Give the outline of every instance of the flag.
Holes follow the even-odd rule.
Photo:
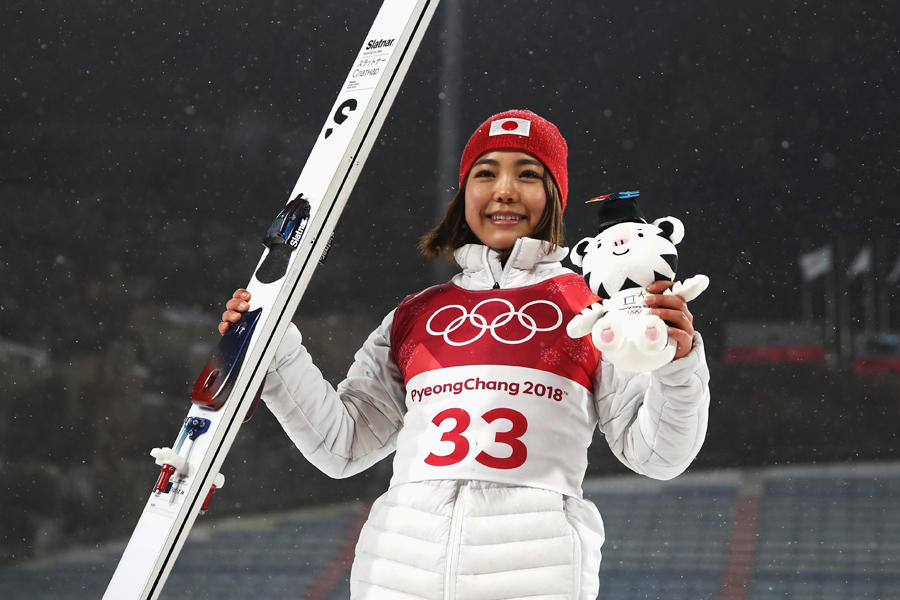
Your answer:
[[[498,135],[505,135],[509,134],[518,135],[525,137],[529,137],[530,133],[531,122],[525,119],[513,118],[508,118],[495,121],[491,123],[489,134],[490,137]]]
[[[866,245],[858,254],[848,269],[846,275],[848,280],[852,280],[859,275],[868,272],[872,267],[872,250],[870,245]]]
[[[890,272],[887,276],[887,284],[891,285],[897,282],[900,278],[900,256]]]
[[[832,247],[829,245],[801,255],[798,262],[802,273],[802,278],[806,281],[813,280],[826,273],[832,268],[833,260],[833,254]]]

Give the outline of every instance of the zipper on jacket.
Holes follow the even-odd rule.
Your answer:
[[[485,246],[482,255],[482,263],[486,278],[494,283],[493,284],[492,288],[495,289],[499,288],[499,279],[495,275],[490,258],[491,249]],[[502,268],[499,275],[502,276]]]
[[[447,552],[447,563],[445,575],[444,600],[455,600],[456,594],[456,579],[458,566],[459,550],[463,521],[463,514],[468,481],[462,480],[457,482],[457,495],[452,512],[449,533]]]
[[[514,269],[512,265],[517,261],[518,256],[523,250],[522,238],[519,238],[515,243],[511,252],[506,261],[502,266],[501,270],[500,277],[496,279],[495,289],[501,287],[501,283],[504,288],[508,285],[510,272]]]

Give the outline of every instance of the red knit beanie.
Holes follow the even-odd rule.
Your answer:
[[[530,153],[540,160],[550,172],[560,192],[562,210],[565,210],[568,188],[567,163],[567,144],[557,128],[553,124],[528,110],[511,110],[490,117],[473,133],[466,146],[462,155],[460,169],[460,186],[462,187],[475,161],[487,151],[498,149],[512,149]]]

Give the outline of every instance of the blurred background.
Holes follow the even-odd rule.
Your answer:
[[[439,8],[336,231],[328,261],[318,269],[295,318],[319,367],[336,384],[365,337],[402,298],[447,277],[447,270],[416,255],[415,245],[453,194],[459,155],[471,131],[489,115],[510,108],[529,108],[558,125],[570,145],[569,244],[594,233],[597,209],[583,202],[597,195],[637,188],[647,217],[678,216],[686,226],[678,276],[709,275],[711,288],[690,305],[707,344],[713,395],[708,440],[690,471],[898,460],[900,298],[898,294],[900,165],[898,5],[869,0],[825,5],[794,0],[627,2],[446,0]],[[262,251],[260,240],[292,188],[380,3],[266,0],[231,2],[9,0],[0,7],[0,126],[0,482],[0,557],[6,565],[51,555],[70,546],[128,537],[158,475],[149,448],[172,444],[188,406],[190,388],[217,340],[216,323],[232,290],[246,284]],[[213,500],[218,515],[239,515],[366,498],[386,488],[390,468],[377,468],[347,481],[332,481],[310,468],[265,408],[243,427],[224,468],[228,484]],[[599,439],[591,449],[591,477],[625,472]]]

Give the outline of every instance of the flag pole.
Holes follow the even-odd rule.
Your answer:
[[[887,241],[883,238],[879,238],[876,243],[876,268],[878,269],[877,294],[879,333],[888,333],[890,330],[890,314],[889,293],[890,283],[888,279]]]
[[[441,56],[438,127],[437,188],[437,201],[435,208],[436,223],[442,218],[446,206],[458,186],[459,158],[462,152],[460,133],[462,126],[462,97],[461,84],[463,73],[463,52],[464,0],[445,0],[442,7],[443,41]],[[442,283],[448,280],[456,271],[448,261],[437,260],[432,262],[432,276],[435,283]]]
[[[839,347],[837,318],[838,314],[837,307],[837,299],[836,272],[838,268],[837,261],[833,261],[827,272],[824,274],[824,298],[825,344],[828,361],[833,366],[837,366],[840,353]]]
[[[835,278],[836,329],[838,350],[838,366],[842,368],[849,364],[852,354],[852,342],[851,311],[848,280],[846,272],[848,267],[847,258],[846,240],[840,235],[836,242]]]
[[[880,264],[875,257],[872,257],[873,262],[864,273],[864,299],[865,329],[866,333],[874,333],[877,329],[877,304],[875,294],[875,288],[876,284],[875,280],[876,274],[876,270]],[[869,251],[871,256],[871,246],[869,246]]]
[[[803,273],[801,275],[801,305],[802,319],[804,323],[811,323],[813,319],[812,280]],[[803,255],[807,254],[812,250],[810,241],[806,239],[803,244],[804,250]]]

